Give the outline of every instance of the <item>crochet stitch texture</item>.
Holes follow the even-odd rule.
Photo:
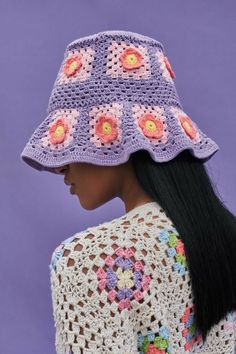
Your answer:
[[[206,343],[203,345],[201,334],[196,325],[194,315],[194,300],[192,296],[190,276],[185,256],[184,245],[178,232],[166,214],[157,202],[149,202],[133,209],[120,217],[79,232],[65,240],[54,250],[49,266],[51,283],[53,310],[56,331],[55,344],[57,354],[78,353],[95,354],[103,353],[124,354],[182,354],[186,353],[205,354],[235,354],[236,346],[236,312],[230,313],[209,331]]]
[[[39,170],[47,170],[54,173],[53,168],[75,162],[85,162],[101,165],[116,165],[126,162],[131,153],[141,149],[147,150],[155,161],[162,162],[170,160],[183,150],[188,149],[196,157],[201,159],[205,162],[219,150],[218,145],[201,131],[194,120],[189,117],[184,111],[175,87],[174,81],[176,77],[162,44],[153,38],[129,31],[106,31],[77,39],[67,45],[63,60],[51,92],[47,111],[48,115],[35,130],[21,153],[22,159],[31,166]]]

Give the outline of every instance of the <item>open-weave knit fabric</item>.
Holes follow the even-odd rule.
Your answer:
[[[46,118],[38,125],[21,153],[23,160],[31,166],[39,170],[47,170],[54,173],[54,168],[74,162],[84,162],[108,166],[121,164],[127,161],[130,154],[141,149],[148,150],[154,161],[159,162],[169,161],[186,148],[196,157],[206,162],[219,150],[219,146],[199,128],[194,118],[187,115],[182,106],[174,82],[176,77],[162,44],[153,38],[129,31],[105,31],[85,37],[80,38],[68,44],[50,96]]]
[[[136,207],[120,217],[79,232],[62,242],[54,251],[49,265],[51,284],[54,322],[56,330],[55,339],[56,354],[100,353],[129,354],[145,353],[154,354],[181,354],[185,353],[206,354],[236,354],[236,312],[231,312],[209,331],[205,345],[203,344],[201,334],[195,323],[194,308],[194,300],[191,289],[191,281],[185,256],[184,244],[178,232],[159,204],[154,201]]]

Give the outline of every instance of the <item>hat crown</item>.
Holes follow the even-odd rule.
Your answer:
[[[117,100],[130,100],[139,102],[143,104],[151,103],[155,105],[163,104],[176,105],[181,109],[181,103],[172,78],[165,61],[164,49],[162,44],[153,38],[133,32],[125,31],[106,31],[74,40],[67,45],[62,63],[59,70],[49,101],[47,112],[48,114],[58,108],[64,107],[71,108],[76,108],[88,106],[97,103],[109,102]],[[80,67],[78,68],[78,61],[80,61]],[[130,49],[133,53],[126,52]],[[69,90],[64,90],[66,85]]]
[[[109,30],[107,31],[102,31],[97,33],[82,37],[76,39],[72,41],[67,45],[66,50],[69,50],[75,46],[79,45],[86,44],[93,42],[106,40],[110,38],[119,40],[121,39],[131,41],[137,41],[142,42],[147,44],[159,46],[162,50],[164,53],[164,47],[162,43],[153,38],[136,32],[120,30]]]

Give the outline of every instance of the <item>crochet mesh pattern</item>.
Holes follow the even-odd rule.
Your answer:
[[[22,159],[31,166],[39,170],[46,170],[54,173],[53,168],[73,162],[85,162],[101,165],[117,165],[127,161],[131,153],[141,149],[147,150],[155,161],[162,162],[170,160],[183,150],[188,149],[196,157],[206,161],[219,149],[217,144],[203,133],[197,125],[183,110],[174,83],[175,76],[162,44],[154,39],[137,33],[125,31],[106,31],[78,39],[67,45],[63,60],[51,92],[47,112],[47,116],[41,124],[36,128],[21,154]]]
[[[56,327],[55,344],[57,354],[80,353],[92,354],[96,353],[133,354],[181,354],[185,353],[206,354],[236,354],[236,312],[230,313],[209,331],[205,345],[203,345],[201,334],[196,325],[194,315],[194,300],[192,296],[190,276],[185,256],[184,245],[178,232],[171,221],[156,202],[150,202],[133,209],[121,217],[84,230],[63,241],[54,251],[49,265],[51,277],[53,312]]]

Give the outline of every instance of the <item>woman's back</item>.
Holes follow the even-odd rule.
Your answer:
[[[169,353],[180,354],[184,353],[209,354],[235,354],[236,313],[230,313],[216,325],[210,331],[205,344],[203,344],[201,334],[196,327],[194,316],[194,300],[192,295],[190,277],[186,260],[184,246],[181,237],[171,221],[157,202],[150,202],[134,208],[120,217],[80,232],[65,240],[57,247],[53,253],[50,265],[53,309],[56,331],[55,341],[57,354],[74,353],[107,353],[124,354],[151,353],[162,354]]]

